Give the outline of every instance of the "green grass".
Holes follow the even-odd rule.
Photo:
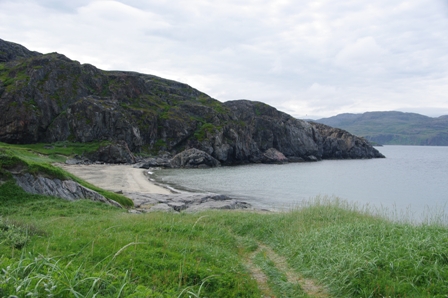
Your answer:
[[[80,293],[79,297],[123,297],[188,297],[261,297],[256,282],[245,265],[245,260],[256,248],[258,243],[263,243],[285,258],[292,270],[325,286],[332,297],[444,297],[448,291],[448,228],[435,224],[416,225],[393,222],[355,210],[338,202],[315,202],[304,208],[283,213],[267,214],[215,211],[196,214],[172,214],[154,213],[135,215],[98,203],[87,201],[68,202],[53,198],[25,194],[11,185],[3,184],[0,188],[0,210],[4,220],[20,224],[19,235],[27,235],[24,229],[28,227],[30,231],[25,245],[19,249],[6,242],[0,244],[0,267],[10,269],[0,275],[2,294],[9,296],[20,283],[25,291],[36,292],[36,298],[55,286],[54,295],[61,297],[75,297],[74,292]],[[299,285],[288,282],[284,273],[264,253],[258,253],[253,260],[266,274],[270,286],[279,297],[307,297]]]
[[[101,143],[81,144],[70,144],[69,146],[60,144],[42,144],[20,145],[13,145],[0,143],[0,180],[3,178],[9,179],[11,178],[6,169],[19,165],[28,172],[34,174],[40,174],[51,178],[55,178],[63,180],[70,179],[75,181],[82,185],[99,193],[109,199],[116,201],[125,207],[129,207],[133,206],[133,202],[129,199],[121,195],[97,187],[75,176],[56,166],[51,165],[55,162],[64,162],[67,157],[65,154],[70,154],[89,151],[96,150]]]
[[[205,123],[201,125],[201,126],[194,134],[195,138],[199,141],[202,141],[206,139],[208,134],[214,133],[216,131],[222,128],[218,127],[216,127],[216,126],[210,123]]]
[[[101,203],[84,200],[72,202],[47,196],[27,194],[15,184],[7,170],[21,168],[33,173],[74,179],[93,189],[97,188],[50,164],[52,157],[21,146],[3,145],[0,154],[0,290],[0,296],[37,297],[51,296],[56,297],[259,297],[264,293],[253,274],[251,266],[256,266],[265,274],[270,291],[279,297],[314,297],[299,283],[286,277],[292,273],[310,281],[329,295],[317,297],[445,297],[448,292],[448,228],[439,219],[439,214],[421,224],[396,220],[386,220],[375,211],[350,205],[340,200],[315,199],[299,208],[283,213],[263,213],[212,211],[195,214],[175,214],[153,213],[136,215]],[[122,196],[97,189],[110,198],[129,200]],[[278,264],[272,252],[286,261],[288,269]]]
[[[69,156],[80,155],[96,151],[101,146],[107,145],[109,142],[72,143],[74,142],[60,142],[49,144],[44,143],[20,145],[4,143],[0,142],[0,149],[6,149],[13,150],[15,155],[28,161],[43,162],[64,162]]]
[[[260,267],[267,276],[270,287],[278,297],[309,297],[302,289],[299,284],[288,281],[286,274],[278,269],[275,263],[271,259],[261,252],[256,255],[255,259],[255,263]]]
[[[37,279],[45,277],[45,283],[56,285],[55,296],[62,297],[74,297],[70,294],[71,288],[85,296],[92,287],[99,297],[118,297],[120,290],[124,298],[138,291],[145,295],[134,297],[177,297],[185,289],[183,297],[188,297],[188,292],[198,293],[201,286],[204,293],[212,293],[219,297],[255,297],[258,292],[255,282],[250,279],[238,257],[238,248],[231,232],[216,225],[208,225],[203,223],[199,215],[172,215],[158,214],[134,215],[97,203],[85,201],[67,202],[52,198],[31,196],[14,204],[12,199],[2,198],[2,207],[7,205],[8,218],[25,224],[32,224],[36,229],[44,231],[45,236],[31,236],[26,247],[19,251],[5,244],[0,245],[1,268],[11,267],[9,274],[15,276],[6,283],[5,295],[13,294],[18,282],[27,279]],[[36,297],[45,293],[46,289],[43,282],[36,287],[36,283],[31,282],[25,291],[37,291]],[[32,264],[33,269],[18,269],[23,262]],[[0,274],[0,279],[6,280],[8,276]],[[92,281],[99,279],[95,286]],[[4,184],[0,189],[3,193]]]

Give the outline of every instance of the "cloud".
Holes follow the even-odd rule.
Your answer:
[[[448,108],[445,98],[448,74],[448,41],[446,34],[448,27],[448,6],[445,1],[402,0],[392,1],[380,0],[373,2],[348,1],[232,0],[226,1],[190,0],[130,0],[126,1],[90,0],[57,1],[52,0],[1,0],[0,5],[0,38],[23,44],[33,50],[44,52],[57,51],[81,62],[93,64],[104,69],[134,70],[184,82],[222,101],[241,98],[263,101],[296,116],[314,115],[329,116],[339,112],[364,111],[375,109],[418,108]]]
[[[357,68],[359,67],[371,71],[381,71],[381,66],[377,67],[377,65],[381,65],[387,55],[387,51],[383,48],[379,46],[373,37],[369,36],[357,39],[356,41],[345,46],[338,52],[335,58],[335,64],[340,67]]]

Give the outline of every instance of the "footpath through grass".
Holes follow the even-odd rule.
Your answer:
[[[0,240],[0,296],[41,297],[48,295],[55,297],[258,297],[266,293],[279,297],[445,297],[448,292],[448,231],[446,227],[431,225],[416,226],[391,222],[352,210],[337,203],[315,204],[300,210],[277,214],[219,211],[194,214],[175,214],[153,213],[138,215],[90,201],[65,202],[59,199],[25,194],[14,185],[6,183],[0,186]],[[295,273],[293,280],[288,279],[286,270],[271,253],[267,253],[266,248],[284,259],[289,269]],[[305,280],[312,281],[321,291],[307,292]],[[262,277],[255,275],[252,266],[257,266]],[[263,277],[268,289],[260,287]]]

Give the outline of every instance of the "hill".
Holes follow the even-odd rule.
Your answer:
[[[352,114],[346,113],[327,118],[323,118],[315,121],[316,122],[340,128],[359,136],[365,137],[368,141],[380,144],[395,145],[417,145],[448,146],[448,115],[442,116],[437,118],[433,118],[414,113],[408,113],[393,111],[387,112],[368,112],[361,114]]]
[[[43,54],[31,51],[18,44],[0,40],[0,109],[2,113],[0,120],[0,142],[23,144],[36,143],[52,143],[62,141],[80,142],[107,141],[135,152],[145,152],[153,154],[163,151],[176,154],[192,147],[204,151],[223,164],[236,164],[265,161],[267,152],[279,153],[291,161],[311,161],[326,158],[370,158],[383,156],[367,142],[348,133],[335,131],[327,127],[318,126],[302,120],[298,120],[263,103],[244,100],[231,101],[223,103],[185,84],[142,73],[119,71],[104,71],[88,64],[81,64],[57,53]]]

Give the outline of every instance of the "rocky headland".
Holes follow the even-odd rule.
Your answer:
[[[88,64],[81,64],[57,53],[43,54],[31,51],[18,44],[0,40],[0,107],[2,114],[0,121],[0,141],[20,144],[42,142],[72,141],[76,142],[109,141],[111,145],[102,149],[89,159],[105,162],[135,162],[130,153],[149,152],[156,155],[161,151],[176,155],[187,149],[195,148],[206,153],[223,165],[265,162],[314,161],[329,158],[374,158],[383,156],[366,141],[344,131],[296,119],[264,103],[245,100],[238,100],[222,103],[188,85],[154,76],[132,72],[116,71],[104,71]]]
[[[223,103],[185,84],[151,75],[124,71],[105,71],[88,64],[82,64],[58,53],[43,54],[29,50],[20,45],[0,39],[0,124],[0,142],[19,144],[67,142],[105,142],[97,151],[68,160],[70,164],[111,163],[137,164],[141,168],[161,167],[176,168],[200,168],[253,163],[277,163],[318,161],[324,159],[347,159],[380,158],[385,157],[366,141],[341,129],[297,119],[264,103],[246,100],[236,100]],[[142,209],[150,205],[161,209],[169,207],[175,211],[195,209],[197,205],[207,205],[218,208],[248,208],[247,204],[223,196],[207,194],[202,197],[174,195],[168,202],[164,194],[137,197],[128,191]],[[30,185],[38,185],[44,194],[60,196],[64,193],[73,199],[86,191],[71,182],[53,181],[24,175],[16,178],[16,182],[32,192]],[[154,157],[144,159],[140,157],[143,153]]]

